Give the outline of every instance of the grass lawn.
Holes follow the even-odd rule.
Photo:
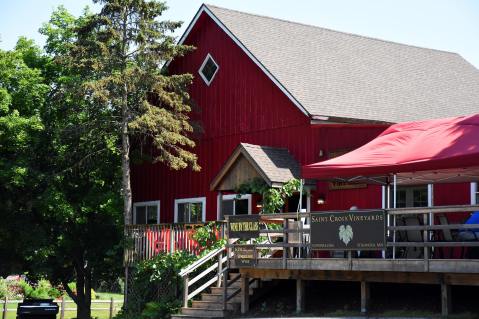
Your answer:
[[[124,299],[124,295],[123,294],[115,293],[100,292],[96,292],[97,301],[98,300],[110,300],[110,298],[113,298],[115,300],[122,300]]]
[[[123,294],[109,293],[96,293],[97,299],[94,300],[109,301],[112,297],[114,301],[114,314],[116,314],[121,308],[123,301]],[[92,302],[92,318],[107,319],[109,318],[109,309],[110,305],[109,302],[101,303],[96,303]],[[69,301],[66,305],[65,315],[65,319],[76,318],[76,304],[72,303],[70,298],[64,298]],[[16,319],[16,311],[18,303],[8,303],[8,309],[6,319]],[[104,308],[107,310],[94,310],[98,308]],[[60,312],[57,316],[57,318],[60,318]],[[67,310],[72,308],[75,308],[75,310]]]

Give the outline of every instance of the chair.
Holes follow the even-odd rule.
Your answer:
[[[289,220],[288,218],[288,229],[291,230],[296,230],[296,232],[289,232],[288,235],[288,243],[293,244],[300,244],[302,243],[301,238],[301,234],[298,232],[300,228],[300,222],[302,225],[303,221]],[[299,257],[299,249],[296,247],[290,247],[290,256],[295,257]]]
[[[406,242],[423,242],[423,238],[421,230],[406,230]],[[417,259],[423,257],[423,250],[419,247],[407,247],[405,252],[406,258],[411,259]],[[405,216],[402,218],[404,226],[420,226],[421,224],[417,216]]]
[[[443,229],[441,232],[441,236],[439,237],[438,235],[438,239],[443,240],[441,241],[451,242],[455,241],[455,237],[450,229]],[[440,257],[441,258],[446,258],[446,251],[449,252],[447,258],[450,259],[453,255],[454,249],[450,247],[444,247],[438,249]],[[449,225],[449,222],[447,216],[443,214],[438,214],[440,215],[437,215],[440,225]]]

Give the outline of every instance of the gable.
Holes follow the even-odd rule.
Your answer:
[[[174,59],[169,66],[170,72],[176,74],[189,73],[195,76],[189,90],[190,96],[198,107],[199,112],[192,112],[191,116],[193,120],[200,122],[203,129],[202,139],[216,138],[224,136],[242,135],[240,141],[245,141],[249,138],[245,135],[261,131],[278,129],[286,127],[309,125],[311,119],[298,109],[265,74],[207,14],[201,14],[182,43],[194,46],[195,50],[182,57]],[[207,56],[211,56],[220,68],[209,85],[203,80],[198,72]]]
[[[228,35],[234,42],[265,74],[288,98],[305,116],[311,116],[303,105],[288,91],[286,87],[279,82],[273,74],[264,66],[262,62],[257,59],[250,51],[217,17],[210,9],[209,7],[203,4],[198,11],[179,41],[179,44],[183,44],[189,34],[195,25],[202,15],[206,15],[215,22],[218,27]]]
[[[286,148],[279,148],[249,144],[245,143],[240,143],[228,159],[211,183],[210,190],[218,190],[227,191],[234,190],[244,183],[250,181],[259,176],[269,187],[279,187],[294,178],[300,179],[300,167],[298,163]]]

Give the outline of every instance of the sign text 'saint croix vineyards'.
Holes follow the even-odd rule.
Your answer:
[[[311,214],[311,244],[316,248],[328,250],[381,250],[385,248],[385,216],[384,211],[353,211],[349,212],[315,213]]]

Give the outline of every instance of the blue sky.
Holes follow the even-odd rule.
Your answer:
[[[206,3],[228,8],[310,24],[337,30],[369,36],[402,43],[443,50],[457,52],[479,69],[479,1],[475,0],[305,0],[298,1],[284,0],[210,0]],[[90,0],[0,0],[0,49],[11,49],[20,35],[35,39],[41,45],[44,41],[37,29],[47,20],[55,7],[62,4],[74,14],[79,14],[84,6],[92,4]],[[189,0],[169,0],[169,9],[166,18],[184,21],[184,29],[196,12],[203,1]],[[181,35],[183,30],[179,30],[177,35]]]

